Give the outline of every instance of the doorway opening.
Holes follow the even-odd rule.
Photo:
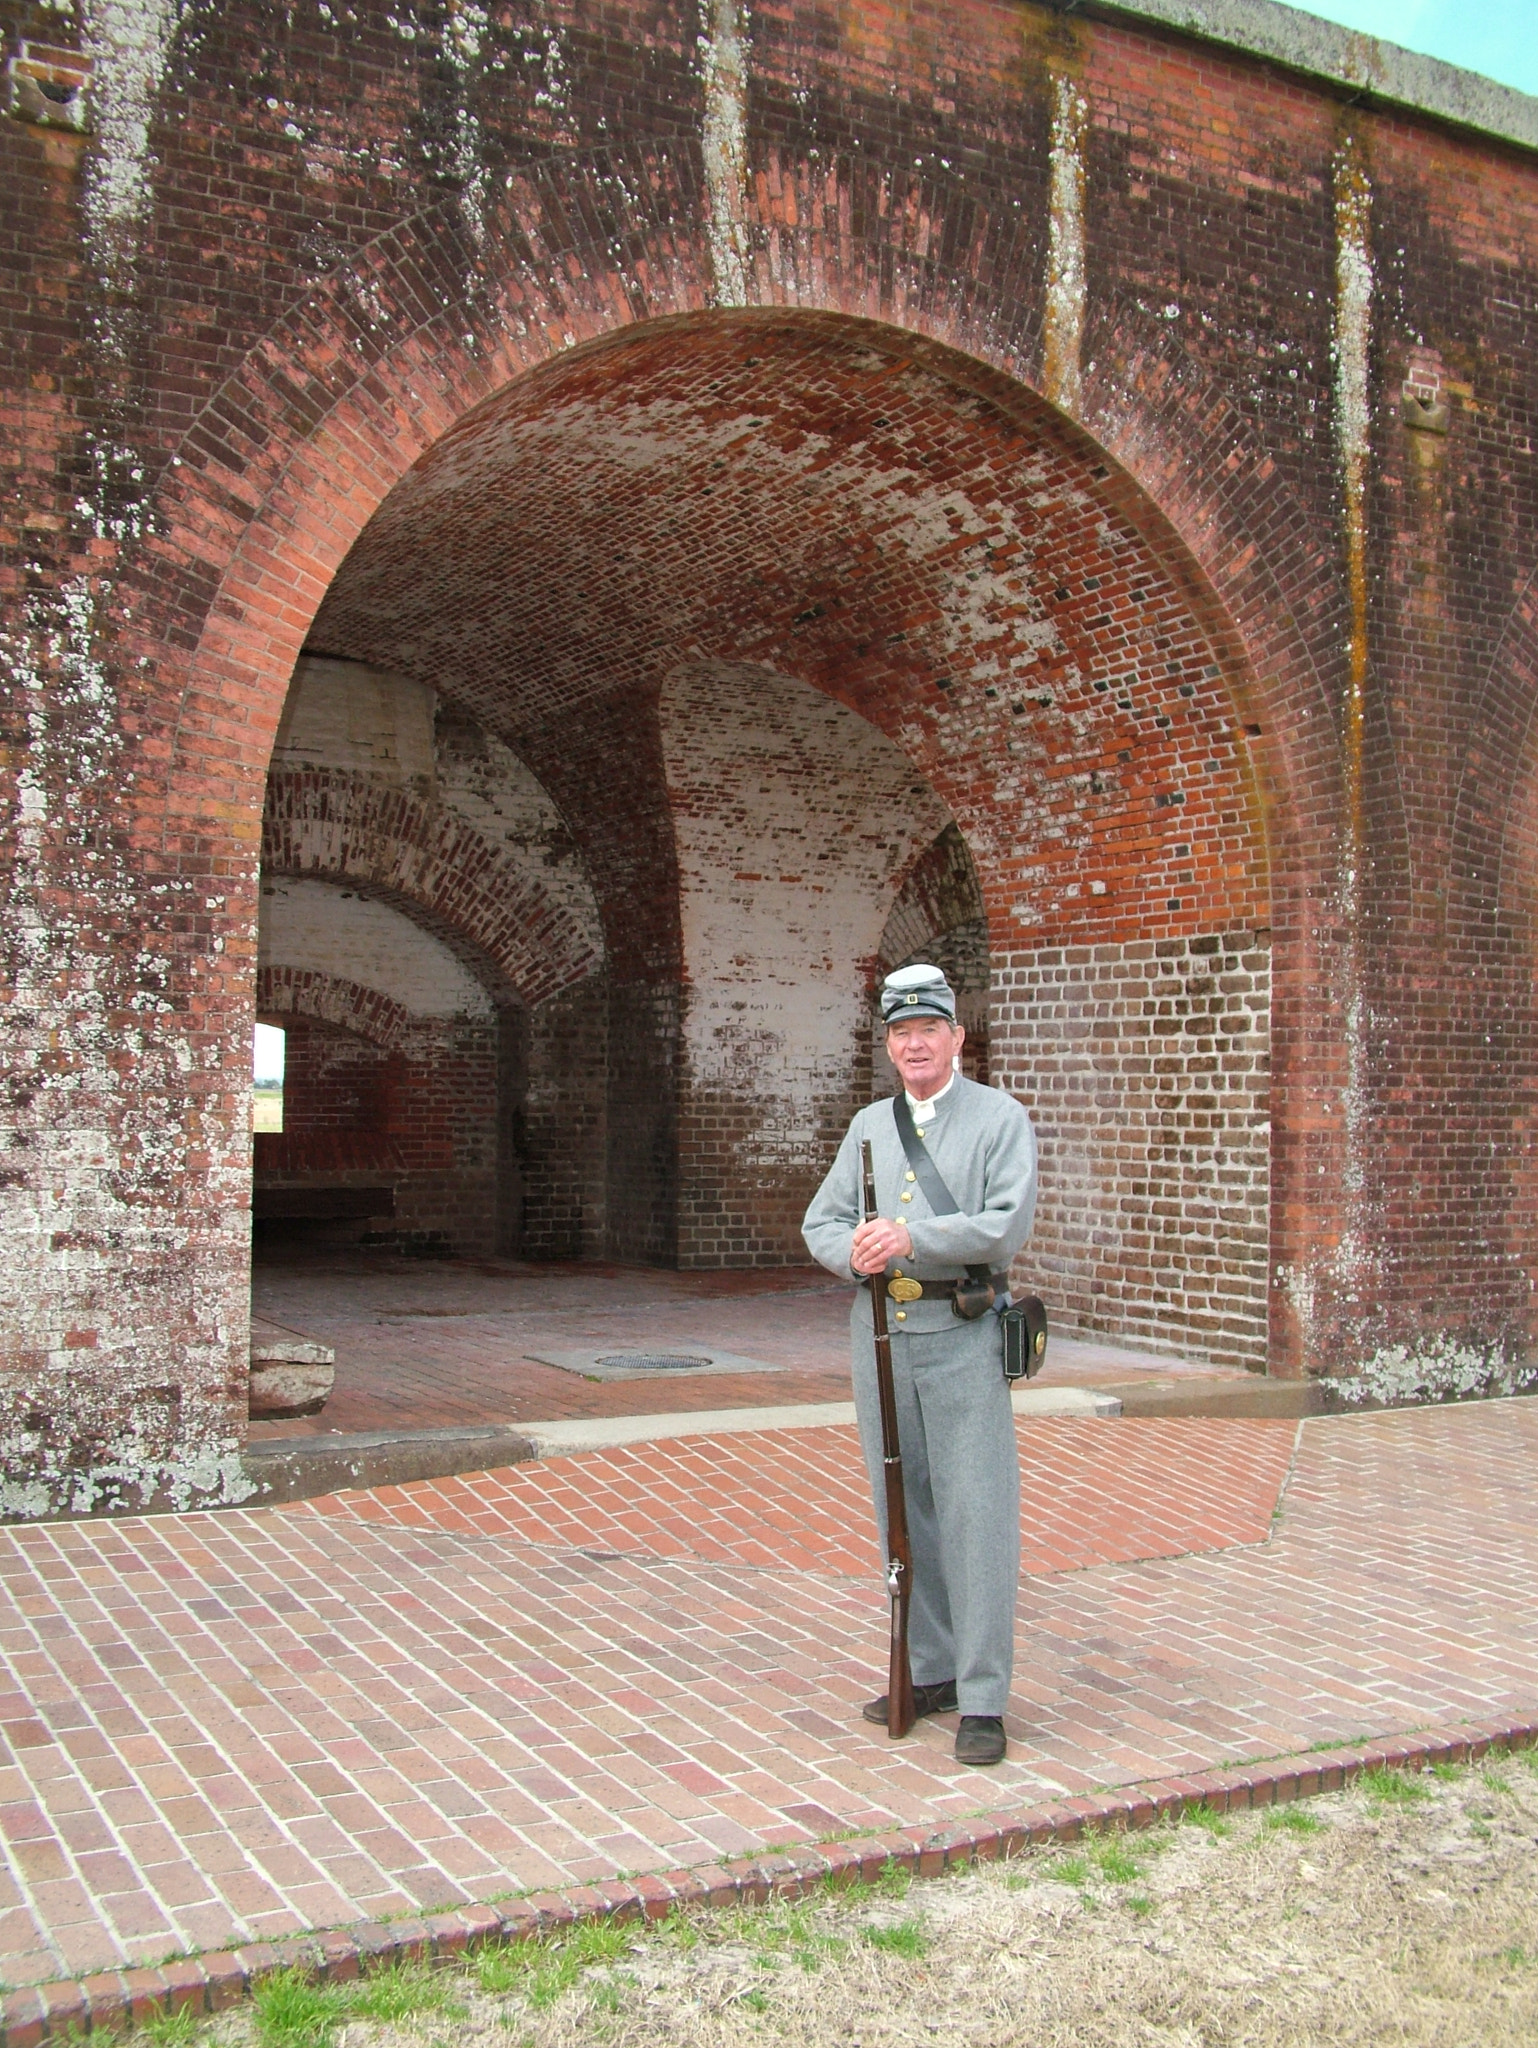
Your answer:
[[[1037,1116],[1045,1187],[1025,1277],[1052,1300],[1059,1329],[1232,1365],[1264,1362],[1268,1191],[1266,877],[1259,809],[1229,682],[1188,588],[1134,518],[1097,450],[1022,389],[914,337],[855,320],[777,312],[667,320],[570,354],[468,414],[388,495],[339,572],[314,621],[272,757],[265,818],[259,1013],[289,1033],[285,1128],[257,1138],[256,1215],[322,1254],[454,1264],[573,1313],[648,1314],[647,1345],[689,1352],[688,1301],[783,1299],[735,1329],[734,1354],[755,1354],[823,1282],[805,1268],[798,1221],[854,1107],[889,1083],[871,1001],[881,974],[922,957],[944,966],[960,992],[971,1078],[1016,1091]],[[479,1294],[416,1324],[474,1323],[495,1312]],[[538,1337],[531,1323],[504,1377],[514,1407]],[[403,1291],[385,1320],[413,1322]]]

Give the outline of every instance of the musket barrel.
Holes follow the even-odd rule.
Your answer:
[[[911,1556],[884,1278],[883,1274],[870,1275],[875,1361],[882,1439],[888,1543],[887,1582],[891,1603],[888,1699],[888,1736],[901,1737],[910,1730],[916,1718],[908,1646],[908,1628],[912,1578]],[[875,1220],[878,1214],[872,1146],[862,1140],[863,1213],[866,1221]]]

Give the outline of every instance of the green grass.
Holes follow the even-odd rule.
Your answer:
[[[253,1995],[257,2034],[264,2048],[329,2048],[341,2026],[355,2018],[392,2022],[431,2013],[457,2018],[465,2009],[455,1998],[453,1979],[422,1964],[402,1963],[349,1982],[324,1984],[294,1969],[278,1972],[259,1983]],[[163,2048],[175,2048],[170,2037],[163,2037]]]
[[[1313,1814],[1295,1804],[1272,1808],[1267,1812],[1263,1825],[1268,1831],[1288,1833],[1300,1837],[1312,1836],[1325,1831],[1326,1824]]]
[[[1083,1856],[1075,1855],[1058,1859],[1051,1867],[1051,1875],[1059,1882],[1081,1889],[1090,1882],[1092,1873],[1088,1859]]]
[[[1093,1859],[1103,1877],[1113,1884],[1124,1885],[1133,1882],[1140,1874],[1140,1866],[1121,1841],[1113,1839],[1097,1846],[1092,1852]]]
[[[1509,1779],[1498,1769],[1487,1767],[1481,1771],[1482,1780],[1489,1789],[1498,1794],[1507,1795],[1512,1791]]]
[[[1228,1819],[1204,1801],[1199,1801],[1183,1809],[1180,1824],[1196,1826],[1215,1839],[1231,1835],[1232,1827]]]
[[[814,1909],[806,1904],[784,1906],[756,1931],[760,1947],[788,1953],[805,1969],[816,1969],[824,1956],[842,1949],[846,1945],[840,1939],[820,1931],[814,1921]]]
[[[661,1931],[673,1944],[685,1952],[691,1952],[699,1946],[702,1938],[694,1917],[684,1908],[675,1906],[660,1924]]]
[[[490,1996],[519,1995],[538,2010],[547,2009],[573,1989],[588,1970],[610,1966],[630,1951],[633,1935],[629,1927],[607,1921],[581,1924],[564,1934],[537,1940],[482,1948],[475,1954],[471,1967],[480,1989]]]
[[[1143,1894],[1128,1894],[1124,1902],[1130,1911],[1140,1919],[1148,1917],[1155,1910],[1154,1901]]]
[[[1356,1782],[1372,1802],[1382,1804],[1410,1804],[1430,1797],[1430,1788],[1422,1781],[1425,1773],[1412,1774],[1404,1769],[1388,1766],[1374,1766],[1365,1769],[1360,1773]]]
[[[327,2048],[344,2019],[339,1985],[320,1983],[296,1971],[282,1971],[263,1980],[254,1992],[256,2030],[264,2048]]]
[[[907,1960],[918,1960],[928,1949],[928,1938],[921,1923],[914,1918],[889,1926],[864,1929],[864,1938],[868,1945]]]
[[[158,2011],[139,2028],[140,2038],[151,2048],[181,2048],[192,2041],[199,2025],[199,2017],[187,2006],[175,2012]]]

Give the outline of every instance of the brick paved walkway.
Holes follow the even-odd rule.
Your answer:
[[[734,1559],[756,1567],[869,1576],[878,1565],[866,1480],[855,1429],[819,1427],[722,1438],[662,1441],[483,1473],[333,1496],[296,1509],[379,1522],[672,1558]],[[1292,1454],[1298,1424],[1290,1421],[1207,1420],[1198,1425],[1164,1419],[1129,1421],[1111,1433],[1076,1422],[1018,1422],[1023,1464],[1022,1545],[1024,1571],[1041,1574],[1260,1541],[1267,1535]]]
[[[1258,1543],[1283,1472],[1290,1425],[1199,1422],[1025,1424],[1029,1499],[1066,1480],[1084,1504],[1072,1529],[1040,1528],[1038,1562],[1180,1540],[1136,1507],[1119,1535],[1107,1502],[1165,1468],[1171,1506],[1187,1493],[1194,1551],[1036,1574],[1024,1580],[1012,1758],[999,1773],[959,1773],[943,1720],[892,1746],[854,1717],[881,1674],[884,1607],[862,1560],[849,1474],[830,1482],[848,1433],[831,1432],[807,1471],[826,1519],[804,1570],[755,1568],[723,1535],[784,1443],[738,1437],[686,1467],[657,1465],[648,1527],[624,1521],[646,1498],[643,1452],[610,1462],[606,1496],[590,1530],[555,1487],[521,1494],[504,1478],[472,1488],[408,1489],[392,1501],[0,1530],[0,1836],[0,1968],[12,1983],[548,1884],[676,1865],[894,1823],[927,1825],[1045,1797],[1472,1716],[1529,1713],[1538,1697],[1538,1524],[1531,1512],[1538,1402],[1304,1423],[1274,1534]],[[713,1474],[732,1499],[702,1515]],[[1210,1479],[1228,1469],[1235,1509]]]

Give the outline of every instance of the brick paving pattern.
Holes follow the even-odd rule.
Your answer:
[[[348,1506],[9,1528],[0,1535],[0,1824],[7,1850],[0,1905],[0,1964],[9,1983],[36,1982],[173,1953],[640,1870],[665,1869],[866,1829],[932,1824],[1359,1737],[1530,1709],[1538,1690],[1538,1537],[1529,1512],[1538,1404],[1511,1402],[1481,1408],[1305,1422],[1274,1534],[1250,1541],[1270,1512],[1254,1466],[1278,1455],[1279,1426],[1164,1423],[1166,1453],[1187,1434],[1171,1483],[1250,1444],[1250,1504],[1226,1547],[1036,1575],[1023,1581],[1011,1760],[996,1774],[958,1772],[943,1720],[892,1746],[854,1717],[880,1675],[884,1609],[871,1577],[636,1550],[406,1519],[375,1519]],[[1138,1424],[1078,1424],[1104,1436],[1100,1475],[1135,1468]],[[1027,1438],[1060,1459],[1071,1431],[1033,1426]],[[659,1526],[674,1512],[676,1476],[658,1467]],[[1101,1531],[1105,1502],[1086,1479],[1084,1522]],[[783,1447],[759,1438],[763,1474]]]
[[[818,1427],[729,1437],[666,1440],[505,1469],[332,1496],[297,1509],[416,1528],[502,1536],[539,1544],[595,1545],[659,1557],[694,1557],[811,1572],[869,1574],[878,1565],[867,1487],[855,1429]],[[1266,1537],[1292,1453],[1298,1425],[1288,1420],[1126,1420],[1113,1432],[1081,1420],[1017,1422],[1022,1462],[1022,1554],[1026,1572],[1046,1573],[1258,1541]]]

